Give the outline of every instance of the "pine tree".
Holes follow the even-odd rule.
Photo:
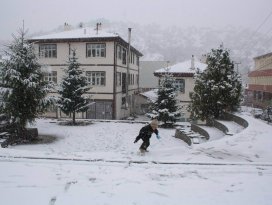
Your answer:
[[[242,93],[242,87],[240,75],[234,70],[234,64],[231,60],[229,55],[229,51],[224,49],[221,47],[217,49],[213,49],[207,56],[207,61],[208,67],[202,72],[197,72],[195,84],[194,91],[190,96],[192,101],[189,108],[192,118],[195,119],[206,120],[220,117],[223,111],[235,111],[239,106],[241,101]]]
[[[81,69],[76,57],[76,52],[77,51],[73,50],[72,55],[69,59],[68,64],[68,69],[65,70],[65,75],[60,85],[58,92],[60,95],[58,102],[58,105],[61,110],[67,115],[73,114],[72,115],[72,124],[76,124],[75,118],[75,114],[79,112],[82,112],[87,111],[89,102],[89,100],[88,96],[84,95],[90,89],[89,84],[86,77],[82,75],[83,71]]]
[[[158,97],[154,104],[152,106],[152,113],[148,113],[149,117],[158,119],[158,120],[164,122],[163,126],[166,127],[172,127],[176,120],[180,115],[176,101],[176,88],[174,87],[175,83],[174,84],[175,79],[169,74],[167,73],[162,79],[157,93]]]
[[[52,99],[45,97],[51,88],[48,83],[43,81],[42,78],[41,66],[38,62],[37,58],[35,54],[33,45],[26,40],[26,32],[21,28],[17,36],[13,36],[14,40],[7,48],[4,54],[8,57],[3,61],[2,70],[3,80],[1,83],[1,93],[3,97],[0,106],[0,112],[8,116],[13,124],[16,124],[17,130],[17,139],[27,139],[26,125],[35,121],[39,114],[45,113],[47,107],[52,103]]]

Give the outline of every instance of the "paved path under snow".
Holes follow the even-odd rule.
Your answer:
[[[271,203],[271,194],[270,189],[272,181],[272,167],[262,166],[232,166],[190,165],[135,164],[92,162],[85,162],[23,159],[8,159],[1,160],[0,169],[7,171],[1,172],[0,179],[0,183],[1,203],[8,205],[15,205],[19,204],[28,205],[55,205],[94,204],[98,205],[107,204],[135,204],[139,205],[152,204],[171,204],[175,205],[186,204],[222,205],[233,204],[241,204],[254,205],[258,204],[267,205]]]

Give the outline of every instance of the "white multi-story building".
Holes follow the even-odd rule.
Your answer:
[[[248,105],[261,108],[265,108],[272,105],[272,52],[265,54],[254,58],[255,66],[254,65],[254,70],[248,74],[249,80],[248,88],[246,90],[246,96],[245,103]]]
[[[64,73],[64,69],[68,67],[67,61],[72,50],[75,49],[80,67],[83,71],[92,87],[88,93],[93,101],[86,113],[81,113],[76,116],[79,118],[102,119],[122,119],[128,117],[133,110],[133,95],[138,92],[139,86],[139,58],[143,55],[117,34],[112,33],[108,33],[98,29],[88,28],[82,28],[74,30],[70,30],[58,33],[35,37],[28,40],[34,43],[35,49],[39,58],[39,62],[47,68],[44,74],[44,80],[52,81],[59,85],[61,81]],[[65,115],[55,108],[45,115],[55,117],[61,117]]]

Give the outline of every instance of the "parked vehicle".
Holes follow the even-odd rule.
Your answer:
[[[268,106],[263,112],[260,117],[261,119],[267,121],[268,122],[272,122],[272,106]]]

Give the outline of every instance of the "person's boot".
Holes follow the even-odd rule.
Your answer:
[[[142,148],[139,149],[141,153],[147,152],[146,151],[146,150]]]

